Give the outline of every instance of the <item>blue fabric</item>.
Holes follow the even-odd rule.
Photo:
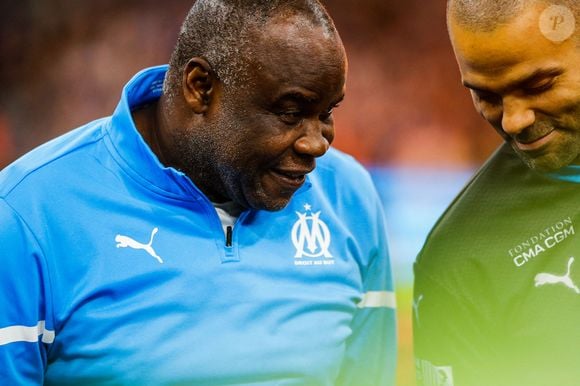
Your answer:
[[[553,173],[549,173],[550,177],[561,180],[576,183],[580,183],[580,165],[570,165],[563,168]]]
[[[386,301],[394,297],[382,207],[368,173],[352,158],[332,149],[318,161],[318,166],[282,212],[245,211],[234,226],[232,247],[226,246],[219,218],[211,203],[182,172],[162,166],[140,136],[131,119],[130,109],[159,98],[166,66],[144,70],[129,82],[113,115],[74,130],[30,152],[0,173],[0,378],[1,385],[370,385],[392,385],[394,381],[396,342],[394,303]]]

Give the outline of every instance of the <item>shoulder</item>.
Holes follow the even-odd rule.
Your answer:
[[[369,222],[375,224],[383,222],[383,208],[381,199],[369,172],[356,160],[351,156],[335,149],[330,149],[325,155],[317,160],[317,168],[308,176],[311,183],[310,194],[323,198],[333,209],[340,218],[354,218],[358,224]]]
[[[486,275],[493,275],[500,265],[513,263],[508,251],[538,229],[543,229],[551,222],[556,222],[560,219],[547,220],[553,216],[558,216],[558,210],[566,211],[566,206],[577,205],[577,187],[571,183],[565,183],[553,180],[532,170],[522,162],[509,145],[502,145],[474,175],[441,216],[429,234],[415,264],[415,274],[416,282],[422,280],[423,275],[430,275],[434,278],[452,277],[449,281],[457,284],[456,280],[468,283],[473,277],[472,284],[482,282],[481,278]]]
[[[498,148],[478,170],[474,174],[463,188],[449,205],[434,227],[432,232],[440,228],[448,226],[452,223],[461,222],[477,219],[477,211],[481,210],[485,210],[488,206],[497,201],[498,197],[510,184],[514,185],[531,173],[528,167],[524,165],[521,161],[508,145],[503,145]]]
[[[83,164],[92,145],[101,141],[104,131],[100,129],[107,120],[101,119],[75,129],[37,147],[15,161],[0,172],[0,197],[7,199],[11,196],[16,196],[26,190],[37,190],[39,194],[44,189],[48,189],[52,186],[58,186],[68,180],[69,174],[76,169],[70,167],[75,164],[77,168],[88,167],[87,163]]]
[[[531,170],[520,158],[508,144],[503,144],[494,152],[475,174],[468,186],[478,186],[483,183],[494,184],[504,184],[515,177],[520,177],[535,174]]]
[[[474,263],[483,257],[481,251],[487,251],[489,246],[485,245],[489,234],[499,220],[495,215],[501,204],[502,186],[508,181],[513,184],[517,184],[517,180],[524,174],[528,172],[528,168],[521,162],[508,146],[503,145],[497,149],[485,163],[481,166],[449,205],[432,228],[415,263],[415,273],[416,281],[422,282],[425,273],[433,277],[468,276],[467,272],[473,269],[478,272],[479,263]]]
[[[348,184],[342,188],[348,186],[355,188],[361,189],[367,186],[372,186],[372,180],[370,175],[366,168],[355,159],[354,157],[334,148],[330,148],[328,152],[322,157],[317,160],[317,166],[312,176],[314,180],[327,184],[337,183],[342,184]]]

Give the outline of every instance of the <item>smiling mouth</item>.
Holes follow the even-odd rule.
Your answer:
[[[518,137],[513,138],[514,143],[520,150],[525,151],[535,151],[540,149],[545,146],[553,139],[556,134],[556,130],[552,130],[547,133],[539,137],[535,138],[531,140],[526,139],[524,140],[516,138]]]
[[[303,185],[305,181],[306,175],[309,171],[287,171],[276,169],[272,169],[272,173],[281,184],[281,185],[285,185],[291,188],[296,189]]]

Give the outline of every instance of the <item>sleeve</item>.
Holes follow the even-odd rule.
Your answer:
[[[54,338],[54,330],[47,296],[48,280],[46,269],[38,243],[26,225],[5,201],[0,198],[0,363],[0,385],[42,385],[47,358],[47,351]]]
[[[396,305],[393,280],[387,242],[384,212],[377,195],[374,212],[376,216],[375,225],[372,231],[375,235],[372,239],[374,244],[368,257],[368,262],[363,272],[363,297],[357,308],[351,324],[352,334],[347,342],[345,358],[338,381],[336,386],[380,386],[395,385],[395,376],[397,347],[396,314]],[[370,237],[367,235],[359,235],[359,237]]]

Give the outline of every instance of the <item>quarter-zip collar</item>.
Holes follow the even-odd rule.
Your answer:
[[[115,111],[105,129],[110,140],[107,144],[114,157],[127,172],[139,183],[148,189],[156,191],[160,194],[188,200],[198,200],[203,195],[186,175],[172,167],[165,167],[149,147],[137,129],[131,115],[131,109],[155,101],[161,96],[165,74],[168,68],[167,64],[146,69],[135,75],[124,87],[120,101]]]

